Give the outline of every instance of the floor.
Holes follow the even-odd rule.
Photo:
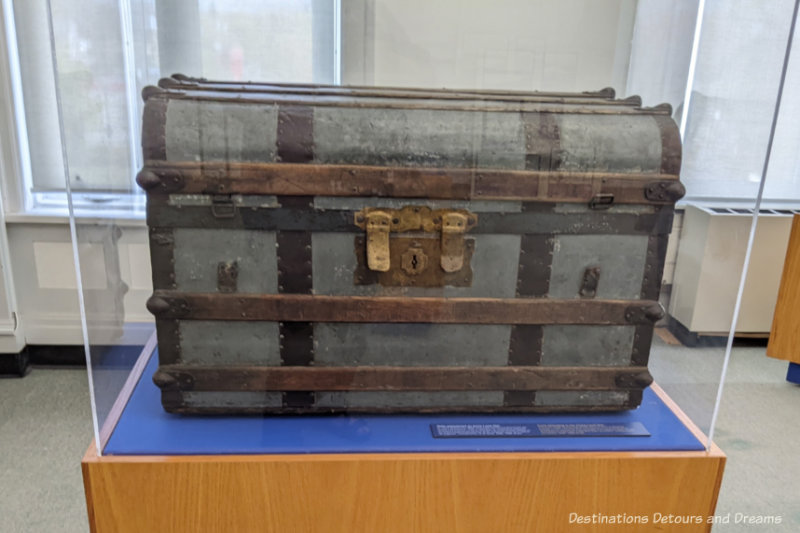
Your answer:
[[[737,346],[733,349],[714,438],[716,443],[728,457],[716,513],[720,517],[729,517],[730,523],[713,527],[715,533],[763,532],[776,533],[800,531],[800,420],[800,386],[788,383],[785,379],[789,363],[765,357],[764,346],[748,347]],[[705,432],[709,430],[725,348],[688,348],[666,345],[656,339],[652,350],[650,369],[655,378]],[[781,525],[758,525],[736,524],[737,514],[751,516],[781,516]]]
[[[88,528],[79,462],[93,434],[85,368],[35,367],[27,377],[0,379],[0,533],[85,532]],[[729,516],[730,523],[715,526],[713,532],[800,532],[800,410],[800,387],[785,382],[787,363],[766,358],[762,346],[734,348],[714,441],[729,455],[717,511],[719,517]],[[669,345],[656,338],[651,357],[651,370],[656,379],[704,430],[708,430],[724,352],[722,348],[687,348]],[[747,525],[735,523],[740,515],[781,516],[781,525]]]
[[[87,532],[88,526],[80,467],[80,461],[92,437],[92,423],[86,368],[47,368],[35,367],[26,378],[0,378],[0,533]]]

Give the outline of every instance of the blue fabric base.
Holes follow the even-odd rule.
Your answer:
[[[641,407],[633,411],[591,414],[501,415],[271,416],[267,417],[245,416],[205,417],[172,415],[165,412],[160,405],[160,392],[151,379],[157,367],[157,353],[155,351],[134,391],[104,451],[113,455],[267,454],[326,453],[460,452],[565,451],[680,451],[703,450],[703,446],[653,391],[646,389]],[[652,435],[644,437],[465,438],[436,439],[432,435],[430,425],[435,423],[456,424],[470,423],[558,424],[593,423],[619,424],[640,421]]]
[[[800,365],[795,363],[790,362],[787,374],[786,380],[792,383],[800,384]]]

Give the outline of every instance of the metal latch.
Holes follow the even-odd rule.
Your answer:
[[[590,266],[585,269],[581,286],[579,292],[579,296],[582,298],[593,298],[596,296],[598,287],[601,270],[599,266]]]
[[[468,218],[465,214],[458,212],[446,212],[442,217],[441,259],[440,260],[441,268],[446,272],[455,272],[462,269],[464,261],[464,234],[467,228]]]
[[[211,207],[212,215],[216,218],[234,218],[236,211],[236,206],[231,195],[213,195]]]
[[[366,230],[367,236],[366,247],[368,268],[373,271],[388,272],[391,267],[389,232],[405,232],[420,231],[428,233],[441,232],[441,247],[440,264],[442,271],[450,273],[459,271],[464,267],[465,247],[464,234],[477,224],[477,215],[462,209],[441,209],[433,210],[429,207],[417,206],[407,206],[401,209],[365,208],[355,214],[355,225]]]
[[[217,272],[217,288],[219,292],[228,293],[237,292],[238,262],[234,260],[235,261],[223,261],[218,263]]]
[[[608,193],[600,193],[591,198],[589,205],[590,209],[596,210],[600,210],[609,209],[613,204],[615,199],[614,194]]]
[[[372,270],[384,272],[388,271],[390,267],[389,237],[390,227],[392,216],[388,212],[377,210],[366,215],[367,249],[368,267]]]

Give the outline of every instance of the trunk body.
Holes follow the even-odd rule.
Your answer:
[[[186,413],[469,412],[589,411],[635,408],[651,379],[646,367],[655,322],[663,312],[657,302],[674,203],[684,193],[678,178],[681,144],[667,107],[643,109],[637,99],[615,100],[610,90],[578,94],[416,90],[222,83],[175,77],[146,90],[143,145],[146,163],[137,180],[147,191],[154,293],[148,305],[156,317],[161,367],[155,377],[167,411]]]

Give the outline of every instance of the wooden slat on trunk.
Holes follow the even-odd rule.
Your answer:
[[[646,367],[534,367],[526,366],[512,367],[326,367],[202,366],[162,365],[153,380],[164,390],[172,389],[198,391],[309,391],[458,391],[481,390],[605,390],[640,389],[649,385],[653,380]]]
[[[639,174],[563,172],[555,171],[468,169],[458,168],[388,167],[360,165],[323,165],[296,163],[164,163],[148,160],[137,181],[151,194],[178,192],[182,193],[299,195],[306,196],[382,196],[414,198],[477,200],[493,200],[497,199],[560,202],[589,202],[596,194],[614,194],[614,203],[649,204],[672,204],[683,195],[683,188],[675,175],[646,173]],[[650,184],[663,182],[676,190],[662,199],[649,200],[644,193]]]
[[[188,318],[196,320],[245,320],[278,321],[376,323],[525,324],[582,324],[605,325],[628,324],[651,324],[663,316],[663,309],[656,301],[545,299],[526,298],[510,299],[482,298],[430,298],[333,296],[290,294],[245,294],[183,293],[175,291],[156,291],[148,302],[148,309],[157,317]]]

